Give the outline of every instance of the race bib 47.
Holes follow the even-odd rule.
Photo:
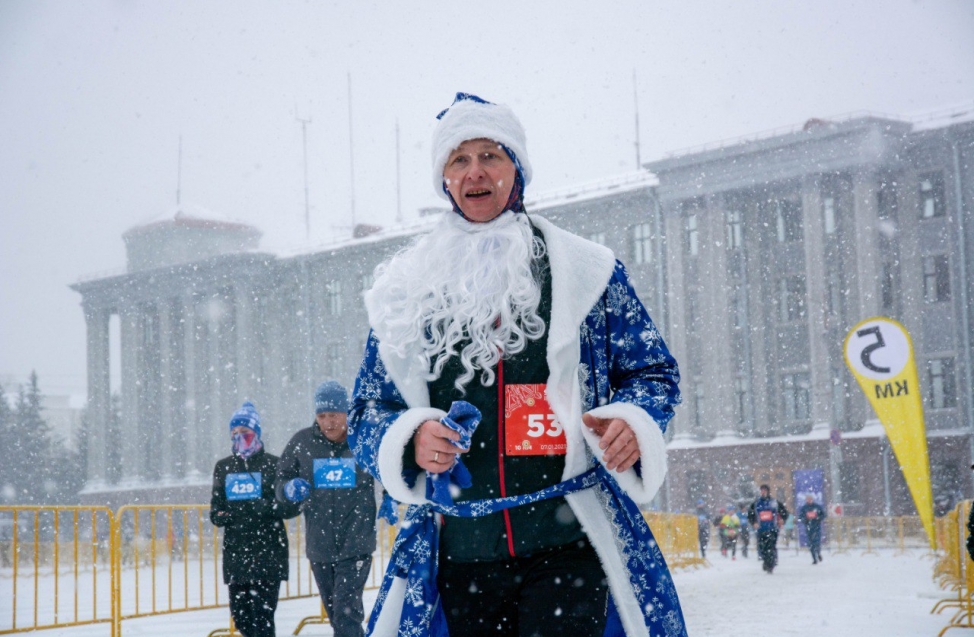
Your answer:
[[[567,446],[563,427],[552,412],[545,395],[546,384],[514,384],[505,386],[505,403],[504,407],[505,425],[505,444],[506,454],[511,456],[530,455],[565,455]]]
[[[354,458],[317,458],[313,462],[314,488],[319,489],[352,488],[356,486],[356,476]]]

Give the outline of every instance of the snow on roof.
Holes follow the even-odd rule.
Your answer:
[[[162,213],[154,216],[132,227],[126,232],[138,231],[150,227],[164,225],[178,225],[235,228],[247,228],[256,229],[249,225],[235,220],[222,213],[217,213],[197,204],[191,203],[181,203]]]
[[[672,441],[667,444],[667,450],[717,448],[721,447],[770,444],[817,442],[829,441],[830,435],[830,429],[827,423],[817,423],[809,433],[798,435],[789,435],[760,438],[742,438],[731,432],[720,432],[714,439],[707,441],[698,441],[686,436],[676,435]],[[840,433],[843,440],[853,439],[882,438],[886,437],[885,429],[879,420],[874,419],[866,422],[861,430]],[[970,433],[967,429],[929,430],[926,437],[966,436]]]
[[[541,212],[561,205],[594,199],[610,194],[617,194],[656,186],[659,182],[655,175],[645,170],[621,175],[525,197],[525,206],[532,212]],[[326,251],[333,251],[354,245],[363,245],[385,241],[392,239],[412,236],[431,229],[441,218],[439,214],[432,214],[423,217],[412,223],[379,230],[364,237],[358,238],[347,237],[326,243],[290,247],[279,251],[278,255],[284,258],[313,254]]]
[[[661,159],[673,159],[715,150],[719,150],[747,143],[770,139],[823,126],[846,123],[864,119],[877,119],[902,122],[911,126],[914,132],[930,130],[970,121],[974,121],[974,104],[969,103],[961,105],[929,111],[917,112],[910,115],[897,115],[865,110],[850,112],[824,118],[811,118],[803,123],[783,126],[771,129],[666,152]]]

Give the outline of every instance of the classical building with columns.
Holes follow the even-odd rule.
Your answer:
[[[674,422],[670,453],[670,504],[684,508],[701,498],[713,507],[747,501],[755,483],[768,483],[781,500],[794,503],[794,470],[821,470],[827,500],[844,502],[847,514],[908,513],[913,507],[894,458],[888,451],[883,429],[843,361],[843,341],[849,329],[864,319],[881,315],[901,322],[912,335],[924,404],[934,493],[952,497],[971,496],[972,396],[971,364],[974,221],[974,117],[969,112],[964,119],[913,123],[871,115],[833,122],[813,119],[800,129],[690,151],[645,164],[660,180],[656,191],[665,219],[668,340],[682,366],[685,405]]]
[[[783,499],[794,497],[795,471],[820,471],[827,501],[843,501],[851,513],[909,512],[912,506],[880,426],[845,367],[841,345],[846,332],[862,319],[882,314],[900,321],[912,332],[924,398],[935,491],[970,497],[972,323],[974,223],[974,116],[916,123],[876,116],[810,121],[803,127],[676,154],[647,164],[642,172],[528,200],[528,210],[613,249],[629,270],[636,288],[681,365],[684,401],[669,429],[670,471],[660,502],[666,508],[685,511],[699,498],[714,507],[749,498],[755,483],[768,482]],[[437,212],[406,228],[359,228],[353,238],[288,256],[260,252],[258,230],[183,207],[124,234],[129,260],[126,273],[77,283],[88,327],[89,420],[87,501],[205,501],[213,462],[228,453],[227,418],[244,399],[253,400],[262,415],[268,448],[279,452],[294,430],[310,424],[312,389],[327,376],[352,385],[368,330],[362,299],[376,265],[434,222]],[[118,409],[113,409],[109,378],[109,320],[119,321],[122,382]]]

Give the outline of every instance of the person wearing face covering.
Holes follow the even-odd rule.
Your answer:
[[[272,637],[276,635],[274,616],[278,601],[281,582],[288,579],[288,540],[284,520],[298,515],[298,506],[278,502],[275,497],[275,486],[278,458],[263,449],[260,418],[252,403],[246,401],[230,420],[231,455],[218,461],[214,468],[210,515],[213,525],[224,528],[223,545],[223,578],[228,587],[231,613],[236,627],[244,637]]]
[[[439,115],[432,140],[433,188],[453,206],[433,228],[377,268],[374,285],[364,296],[371,328],[349,411],[349,441],[358,461],[376,477],[395,500],[409,505],[369,622],[369,634],[444,637],[566,635],[589,637],[686,636],[677,590],[660,551],[636,504],[654,499],[667,469],[663,433],[680,398],[678,366],[631,284],[625,268],[610,249],[574,235],[525,210],[524,192],[532,177],[524,127],[509,107],[460,92],[451,106]]]
[[[337,381],[329,380],[320,384],[315,393],[315,421],[294,434],[283,452],[278,468],[277,496],[280,501],[298,504],[305,517],[306,553],[335,637],[358,637],[362,635],[364,615],[363,590],[371,570],[372,554],[376,548],[376,497],[373,478],[355,462],[347,442],[348,391]]]

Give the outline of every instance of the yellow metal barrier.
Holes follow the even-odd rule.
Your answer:
[[[227,606],[222,577],[222,532],[210,524],[208,505],[122,506],[115,514],[103,507],[0,507],[0,581],[9,580],[11,587],[10,625],[0,625],[0,634],[100,622],[112,624],[112,637],[120,637],[123,619]],[[867,555],[878,548],[893,548],[899,553],[928,546],[918,518],[829,518],[828,539],[833,552],[858,550]],[[935,566],[935,577],[959,595],[941,602],[932,613],[951,607],[960,609],[949,627],[967,625],[974,617],[969,594],[974,571],[963,566],[966,512],[959,509],[937,522],[938,544],[944,547]],[[651,512],[643,514],[671,568],[694,568],[708,564],[700,555],[695,515]],[[286,522],[290,548],[290,579],[282,586],[281,600],[317,597],[317,588],[305,556],[304,523],[298,518]],[[388,563],[397,529],[381,521],[367,589],[379,588]],[[306,625],[328,623],[323,607],[317,613],[301,620],[293,633],[297,636]],[[237,635],[231,619],[225,628],[216,629],[211,635]]]
[[[830,517],[825,520],[826,531],[823,540],[823,546],[827,546],[832,554],[836,554],[859,551],[861,555],[877,555],[877,549],[894,549],[894,555],[906,555],[908,550],[916,549],[925,550],[929,549],[929,542],[922,524],[917,516],[882,517],[855,516],[857,517]]]
[[[945,598],[937,602],[931,610],[931,614],[940,612],[946,608],[958,608],[947,625],[939,632],[938,637],[942,637],[951,628],[974,628],[974,600],[971,595],[974,590],[974,564],[967,553],[966,544],[968,533],[966,524],[971,510],[971,502],[962,502],[946,516],[940,520],[935,528],[942,553],[935,566],[934,576],[944,588],[949,588],[957,592],[956,597]]]
[[[9,623],[0,624],[0,634],[109,622],[114,637],[114,617],[112,543],[113,514],[107,507],[57,506],[0,506],[0,582],[9,582],[11,596],[0,595],[0,603],[9,605]]]
[[[643,516],[649,525],[669,567],[675,569],[704,566],[706,562],[700,555],[697,518],[691,514],[679,514],[656,512],[645,512]]]

